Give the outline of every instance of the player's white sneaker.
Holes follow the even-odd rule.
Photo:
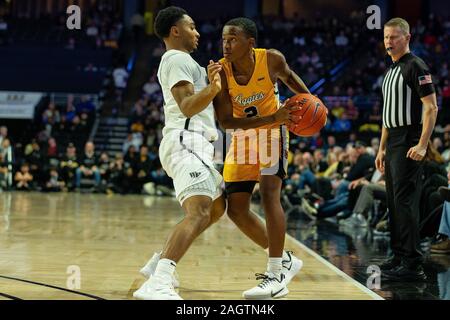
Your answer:
[[[283,268],[282,271],[285,277],[286,285],[288,285],[291,281],[299,272],[302,269],[303,265],[303,261],[294,256],[292,252],[286,251],[287,256],[288,254],[289,260],[283,260],[282,263]]]
[[[284,274],[281,274],[280,279],[274,275],[270,273],[266,272],[265,274],[256,274],[256,280],[263,280],[259,285],[251,289],[244,292],[243,297],[247,299],[275,299],[280,298],[286,296],[289,292],[288,288],[286,287],[286,283]]]
[[[161,254],[159,253],[155,253],[152,257],[140,271],[140,272],[144,277],[149,278],[153,275],[156,269],[158,262],[160,259]],[[175,272],[172,278],[174,288],[179,288],[179,281],[177,278],[177,273]]]
[[[153,276],[143,284],[138,290],[133,293],[133,297],[137,299],[144,300],[182,300],[182,299],[175,290],[171,281],[162,277]]]

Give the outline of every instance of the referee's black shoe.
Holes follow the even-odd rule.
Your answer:
[[[398,282],[403,281],[407,282],[412,281],[422,281],[428,279],[423,269],[422,265],[418,265],[414,266],[408,265],[403,262],[401,264],[391,270],[387,270],[382,272],[382,280],[387,281]]]
[[[381,271],[386,271],[391,270],[397,267],[401,264],[401,259],[395,256],[391,256],[391,257],[384,261],[379,267]]]

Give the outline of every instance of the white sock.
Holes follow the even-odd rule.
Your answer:
[[[158,262],[159,261],[162,253],[162,251],[158,251],[158,252],[153,253],[156,254],[158,258]]]
[[[175,262],[169,259],[160,259],[157,265],[154,275],[166,278],[171,278],[175,271],[176,266]]]
[[[282,258],[270,258],[269,256],[267,268],[268,273],[270,273],[274,275],[278,278],[281,276],[282,270]]]
[[[284,261],[290,261],[290,257],[289,256],[285,250],[283,250],[282,259]],[[264,250],[267,254],[269,257],[269,248],[268,248]]]

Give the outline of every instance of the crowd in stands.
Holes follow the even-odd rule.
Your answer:
[[[144,191],[171,194],[172,183],[162,170],[156,148],[149,150],[148,146],[143,145],[138,148],[130,147],[126,153],[116,153],[114,159],[109,158],[108,153],[104,152],[97,154],[94,143],[88,140],[83,146],[77,147],[79,141],[87,141],[82,135],[77,136],[73,141],[66,144],[59,144],[54,137],[42,139],[46,134],[42,132],[22,149],[18,144],[12,147],[7,127],[1,126],[0,131],[0,190],[36,191],[51,192],[71,191],[126,194],[133,193],[139,194]]]
[[[300,75],[307,85],[311,86],[325,76],[337,65],[348,56],[361,41],[361,30],[365,25],[364,15],[360,12],[353,12],[346,18],[327,17],[319,15],[313,19],[306,20],[296,16],[290,19],[268,16],[254,19],[258,27],[259,37],[257,46],[264,48],[273,48],[281,51],[285,56],[291,67]],[[207,65],[210,59],[219,60],[222,56],[222,27],[228,19],[218,19],[213,21],[197,21],[201,37],[199,48],[192,56],[202,65]],[[152,58],[157,58],[165,52],[162,45],[155,48]],[[285,95],[289,92],[281,87],[281,95]],[[281,37],[280,34],[291,35]]]
[[[69,30],[67,27],[67,14],[65,10],[61,11],[53,10],[51,12],[43,11],[38,14],[32,13],[28,10],[18,11],[14,16],[10,15],[6,15],[0,18],[0,32],[3,40],[0,44],[9,45],[25,44],[52,45],[62,46],[69,50],[74,50],[80,48],[93,48],[97,49],[106,48],[110,48],[117,49],[124,27],[122,21],[122,17],[109,1],[97,1],[83,7],[83,19],[81,19],[81,30]]]
[[[450,36],[450,19],[431,14],[426,21],[419,20],[416,24],[411,26],[411,33],[412,37],[410,45],[410,50],[423,59],[429,65],[437,91],[439,101],[440,113],[437,126],[437,131],[441,133],[450,130],[450,90],[450,82],[449,78],[450,68],[448,62],[450,59],[449,34]],[[333,86],[328,94],[340,96],[346,96],[350,98],[361,108],[366,109],[364,105],[368,100],[375,100],[366,110],[376,114],[380,113],[379,97],[381,97],[381,89],[383,78],[387,68],[392,62],[386,53],[380,33],[374,34],[369,32],[367,41],[361,47],[360,57],[361,63],[353,66],[340,81]]]
[[[49,176],[55,177],[53,169],[58,168],[67,146],[80,149],[89,138],[97,113],[97,106],[90,96],[81,96],[67,95],[66,104],[59,104],[48,98],[43,99],[49,103],[37,116],[36,124],[28,128],[32,132],[25,131],[19,133],[16,129],[13,137],[8,134],[8,129],[5,125],[0,128],[1,141],[0,146],[0,160],[3,170],[8,169],[0,179],[3,189],[10,189],[16,187],[21,190],[43,190]]]

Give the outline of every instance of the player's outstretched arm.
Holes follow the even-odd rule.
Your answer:
[[[292,91],[296,94],[305,93],[311,93],[307,87],[300,77],[296,73],[290,69],[283,54],[279,51],[274,49],[268,49],[267,52],[268,62],[270,74],[275,76],[279,79]]]
[[[214,98],[221,89],[220,72],[223,67],[219,64],[210,64],[208,67],[208,76],[210,84],[198,93],[195,93],[193,84],[187,81],[181,81],[172,87],[171,92],[181,111],[188,119],[201,112],[212,102]]]
[[[282,123],[291,120],[291,112],[301,109],[299,106],[295,105],[286,106],[278,110],[278,112],[272,115],[263,117],[241,118],[235,118],[233,115],[233,106],[228,91],[228,86],[226,77],[224,71],[221,71],[221,90],[214,99],[214,104],[215,110],[220,126],[224,129],[241,129],[245,130],[253,128],[257,128],[266,125],[277,123]]]

